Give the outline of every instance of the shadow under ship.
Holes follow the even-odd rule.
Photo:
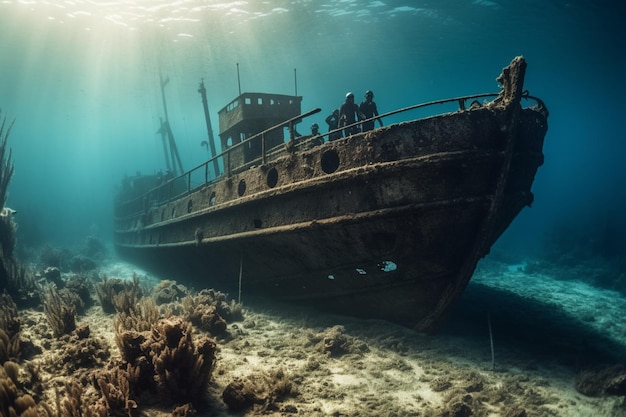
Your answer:
[[[542,101],[522,89],[527,62],[519,56],[498,76],[501,92],[442,100],[418,105],[381,115],[406,114],[418,108],[454,103],[454,111],[386,126],[313,146],[311,142],[320,138],[295,135],[294,125],[319,109],[301,115],[299,96],[253,93],[242,94],[218,112],[222,152],[179,176],[150,175],[127,178],[115,201],[114,239],[118,253],[172,279],[195,280],[213,288],[313,306],[334,313],[389,320],[425,331],[434,330],[469,282],[477,264],[522,209],[533,202],[531,187],[538,167],[543,163],[542,147],[547,129],[548,112]],[[210,118],[206,122],[211,140]]]

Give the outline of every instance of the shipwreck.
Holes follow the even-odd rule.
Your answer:
[[[294,125],[320,109],[301,113],[301,96],[244,92],[219,111],[220,153],[212,142],[213,158],[181,174],[127,177],[115,200],[114,239],[117,251],[150,269],[166,273],[168,278],[197,281],[206,286],[311,306],[335,313],[388,320],[423,330],[434,330],[469,282],[477,264],[523,208],[534,202],[531,188],[538,168],[544,161],[542,150],[549,114],[543,102],[523,89],[526,61],[517,56],[498,78],[502,91],[423,103],[379,116],[408,115],[416,109],[454,103],[455,110],[390,125],[329,141],[314,147],[310,136],[296,136]],[[172,133],[166,120],[161,131]],[[209,138],[213,140],[208,117]]]

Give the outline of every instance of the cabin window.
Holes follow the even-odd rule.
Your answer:
[[[191,213],[193,208],[193,203],[191,199],[190,199],[187,204],[187,213]]]
[[[243,196],[246,190],[246,183],[244,179],[241,179],[238,185],[238,194],[240,197]]]
[[[256,218],[254,219],[253,220],[254,228],[258,229],[262,227],[262,223],[260,219]]]
[[[163,209],[161,213],[161,217],[160,219],[162,222],[165,218],[165,209]]]
[[[267,183],[268,187],[273,188],[277,185],[278,179],[278,173],[275,167],[273,167],[268,171],[267,176]]]
[[[270,99],[269,102],[270,105],[275,105],[275,103],[274,99]]]
[[[171,218],[174,218],[176,213],[176,208],[174,207],[172,207],[171,214]]]
[[[216,195],[215,191],[212,191],[209,197],[209,206],[213,206],[216,202]]]
[[[257,104],[260,105],[264,104],[263,103],[263,100],[260,96],[257,100]]]
[[[244,102],[246,105],[250,105],[251,103],[251,99],[248,97],[246,97],[244,101]]]
[[[240,101],[236,100],[232,102],[227,106],[227,112],[231,111],[239,106],[239,102]]]
[[[340,161],[339,160],[339,156],[335,150],[331,149],[323,153],[321,159],[321,167],[324,172],[328,174],[335,172],[338,169]]]

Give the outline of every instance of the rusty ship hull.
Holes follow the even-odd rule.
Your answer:
[[[194,186],[191,173],[180,177],[185,184],[175,197],[155,198],[164,193],[164,186],[153,189],[140,200],[116,206],[115,240],[117,251],[175,279],[193,279],[213,288],[259,295],[278,300],[311,305],[334,313],[389,320],[427,331],[436,328],[450,306],[467,285],[478,262],[523,208],[533,203],[531,188],[537,169],[543,162],[542,146],[547,129],[547,111],[541,102],[525,109],[521,104],[525,61],[514,62],[502,72],[503,91],[491,102],[465,109],[383,127],[307,149],[291,142],[249,164]]]

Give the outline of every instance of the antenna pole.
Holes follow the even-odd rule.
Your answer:
[[[295,92],[295,96],[299,95],[298,94],[297,83],[297,75],[296,68],[294,68],[294,78]]]
[[[237,72],[238,86],[239,95],[241,95],[241,87],[240,76],[239,67],[239,63],[236,64],[237,68]]]

